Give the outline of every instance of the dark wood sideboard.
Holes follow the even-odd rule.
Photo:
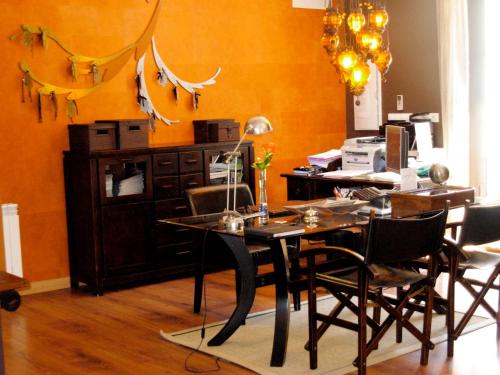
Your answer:
[[[176,229],[162,228],[157,220],[190,215],[189,206],[184,195],[185,189],[224,182],[224,172],[211,170],[211,164],[219,154],[218,163],[222,161],[224,152],[233,150],[238,142],[223,142],[189,145],[166,145],[138,149],[99,151],[64,151],[64,169],[71,285],[74,289],[84,284],[99,296],[106,289],[138,282],[150,282],[189,275],[194,270],[194,258],[191,233],[181,228]],[[255,188],[254,174],[250,167],[254,159],[252,141],[244,141],[240,148],[242,155],[240,167],[243,181],[249,184],[253,193]]]

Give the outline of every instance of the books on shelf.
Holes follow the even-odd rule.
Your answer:
[[[244,231],[246,235],[258,238],[267,239],[278,238],[301,234],[305,232],[305,228],[304,224],[282,223],[271,223],[266,225],[245,227]]]

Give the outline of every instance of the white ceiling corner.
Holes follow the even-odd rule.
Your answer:
[[[295,8],[316,9],[325,9],[325,0],[292,0],[292,7]]]

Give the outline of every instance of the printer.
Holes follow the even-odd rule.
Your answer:
[[[361,137],[357,138],[346,139],[343,146],[341,147],[342,159],[342,170],[371,170],[375,172],[380,172],[385,171],[385,148],[386,150],[385,138],[381,137]]]

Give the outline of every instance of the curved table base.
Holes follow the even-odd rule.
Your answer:
[[[237,328],[245,322],[246,317],[250,310],[253,304],[255,296],[255,279],[253,261],[245,245],[243,238],[235,236],[218,233],[218,234],[228,246],[234,256],[241,275],[240,293],[236,307],[231,316],[224,326],[207,344],[209,346],[217,346],[223,343],[235,332]]]

